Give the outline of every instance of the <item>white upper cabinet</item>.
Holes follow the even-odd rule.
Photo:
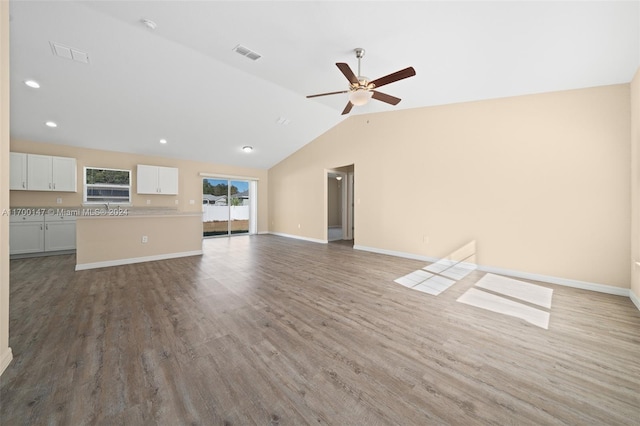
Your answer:
[[[28,168],[28,189],[38,191],[48,191],[53,190],[52,173],[52,164],[50,156],[40,155],[28,154],[27,160]]]
[[[53,190],[60,191],[77,192],[77,167],[75,158],[61,157],[56,157],[52,157],[52,174]]]
[[[26,189],[36,191],[46,191],[77,192],[77,166],[75,158],[62,157],[32,154],[21,154],[26,156]],[[13,161],[12,163],[12,190],[13,188]],[[16,179],[19,174],[16,170]],[[19,158],[16,156],[16,164]]]
[[[10,190],[27,190],[27,154],[23,153],[10,152]]]
[[[174,195],[178,194],[178,168],[156,166],[142,165],[137,165],[137,194],[153,194]]]

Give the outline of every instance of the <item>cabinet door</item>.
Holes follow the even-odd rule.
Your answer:
[[[10,152],[10,190],[27,190],[27,154],[23,153],[18,153]]]
[[[160,191],[160,193],[168,195],[178,195],[178,169],[170,167],[158,167],[158,184]]]
[[[10,236],[9,240],[10,248],[10,254],[14,254],[35,253],[44,251],[44,221],[37,222],[33,221],[26,221],[24,222],[14,222],[10,223]]]
[[[77,172],[76,159],[74,158],[60,157],[52,157],[52,174],[53,190],[58,191],[77,192]]]
[[[68,220],[56,220],[52,221],[48,220],[45,221],[45,243],[44,250],[47,251],[68,250],[72,250],[76,248],[76,225],[75,220],[70,219]]]
[[[47,191],[52,190],[52,166],[51,157],[42,155],[28,154],[27,157],[27,189],[32,190]]]
[[[158,184],[158,172],[156,166],[137,165],[137,194],[158,194],[159,189]]]

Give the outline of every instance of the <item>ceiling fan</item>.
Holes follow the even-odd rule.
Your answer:
[[[354,51],[358,60],[358,75],[356,76],[347,63],[336,63],[337,66],[350,83],[348,90],[311,95],[306,98],[310,98],[338,94],[349,93],[349,101],[342,113],[342,115],[348,114],[354,105],[358,106],[366,104],[371,98],[393,105],[397,105],[402,99],[374,90],[375,89],[384,85],[416,75],[414,68],[410,67],[404,69],[374,80],[370,80],[366,77],[362,76],[360,70],[360,63],[365,53],[364,48],[356,48]]]

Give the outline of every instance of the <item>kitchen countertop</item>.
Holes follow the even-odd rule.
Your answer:
[[[79,219],[114,218],[137,217],[170,217],[201,216],[202,212],[187,211],[187,212],[169,208],[145,208],[135,207],[113,206],[108,209],[104,206],[97,205],[98,206],[67,207],[13,207],[9,210],[11,215],[25,215],[40,216],[44,215],[73,216]]]

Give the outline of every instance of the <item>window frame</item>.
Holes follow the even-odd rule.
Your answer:
[[[132,206],[132,171],[129,169],[122,169],[106,167],[88,166],[84,166],[83,171],[83,205],[105,205],[105,204],[117,206]],[[128,185],[104,184],[87,184],[87,170],[103,170],[123,172],[127,172],[129,176],[129,181]],[[128,189],[128,200],[120,202],[103,200],[101,201],[87,201],[88,189],[92,187],[102,187],[124,189]]]

